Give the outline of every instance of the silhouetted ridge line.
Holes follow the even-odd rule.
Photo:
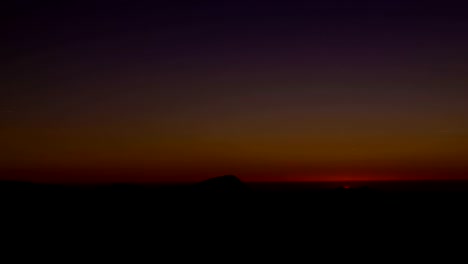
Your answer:
[[[227,193],[239,193],[246,192],[250,190],[240,179],[233,175],[226,175],[217,177],[206,180],[199,183],[195,184],[195,190],[200,191],[206,192]]]

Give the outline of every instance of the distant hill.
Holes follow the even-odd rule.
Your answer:
[[[250,190],[247,185],[243,183],[240,179],[233,175],[225,175],[218,177],[212,178],[201,182],[194,185],[194,189],[197,191],[209,192],[220,193],[239,193],[246,192]]]

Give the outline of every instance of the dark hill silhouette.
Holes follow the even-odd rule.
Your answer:
[[[351,194],[362,194],[374,192],[376,191],[367,186],[352,188],[348,186],[342,186],[335,189],[336,192],[339,192]]]
[[[195,190],[200,191],[206,192],[223,193],[241,193],[246,192],[250,190],[240,179],[233,175],[225,175],[218,177],[212,178],[201,182],[194,185]]]

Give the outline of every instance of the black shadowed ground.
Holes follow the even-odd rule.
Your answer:
[[[24,247],[24,243],[33,239],[32,248],[45,244],[46,239],[54,241],[54,247],[80,243],[83,255],[90,246],[114,248],[110,256],[117,256],[115,246],[123,246],[126,251],[131,247],[150,247],[153,257],[158,258],[163,246],[167,248],[178,249],[179,254],[195,248],[206,250],[205,242],[232,252],[232,246],[271,248],[280,244],[282,249],[315,242],[321,244],[331,240],[334,244],[358,237],[368,244],[378,245],[382,242],[389,243],[392,237],[405,244],[410,237],[429,242],[437,234],[457,234],[465,224],[465,210],[468,199],[467,182],[354,183],[345,185],[338,183],[244,183],[237,177],[230,175],[206,180],[197,184],[175,185],[133,185],[129,184],[101,185],[50,185],[19,182],[4,182],[0,184],[1,212],[5,237],[10,237]],[[355,239],[345,247],[360,247]]]

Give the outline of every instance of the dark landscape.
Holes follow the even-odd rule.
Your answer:
[[[362,217],[369,214],[383,213],[396,216],[400,215],[445,210],[455,212],[468,205],[468,181],[393,181],[357,182],[261,183],[244,183],[235,176],[227,175],[192,184],[69,184],[39,184],[20,182],[1,182],[0,191],[5,208],[11,206],[21,214],[38,212],[44,210],[50,214],[59,215],[67,212],[89,217],[106,216],[117,214],[136,216],[143,215],[157,219],[175,219],[187,214],[201,218],[226,213],[241,217],[259,217],[271,214],[285,215],[289,217],[309,217],[314,220],[318,216],[326,218],[325,211],[330,217],[343,214],[352,217]]]
[[[415,254],[415,247],[426,251],[428,247],[449,247],[453,250],[457,243],[452,239],[463,235],[467,221],[468,181],[390,182],[276,183],[244,183],[234,176],[222,176],[198,183],[173,185],[114,184],[98,185],[60,185],[17,182],[1,182],[0,187],[1,211],[3,227],[3,238],[9,241],[7,246],[32,252],[53,248],[57,253],[46,253],[47,257],[66,256],[86,259],[98,255],[109,261],[126,256],[127,261],[144,260],[159,260],[163,258],[192,260],[197,257],[215,259],[220,255],[241,259],[254,256],[263,260],[277,260],[278,254],[286,258],[311,259],[309,246],[317,249],[356,251],[365,248],[374,252],[391,252],[391,257],[397,258],[409,253]],[[197,255],[188,255],[184,253],[192,252]]]

